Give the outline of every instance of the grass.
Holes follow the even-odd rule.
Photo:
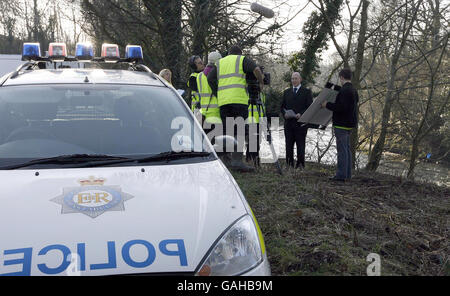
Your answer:
[[[329,181],[328,177],[333,175],[335,168],[316,164],[308,163],[305,171],[295,171],[284,167],[284,175],[280,176],[272,165],[264,165],[254,173],[232,173],[252,208],[263,232],[273,275],[365,275],[369,263],[365,260],[370,253],[378,253],[381,257],[381,275],[450,275],[450,249],[449,240],[450,188],[430,184],[416,183],[397,177],[375,173],[358,172],[351,182],[339,183]]]

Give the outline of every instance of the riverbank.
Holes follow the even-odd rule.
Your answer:
[[[311,162],[317,162],[321,154],[321,163],[327,165],[335,165],[337,161],[336,156],[337,154],[335,140],[332,134],[332,129],[330,125],[325,131],[314,129],[309,129],[306,141],[306,145],[305,160]],[[415,169],[415,181],[433,183],[439,185],[444,185],[450,187],[450,168],[446,165],[441,165],[433,163],[419,162]],[[403,156],[396,154],[387,152],[383,154],[377,172],[397,176],[406,177],[409,164],[407,159]],[[280,127],[272,129],[273,144],[278,157],[284,157],[286,153],[285,148],[284,128]],[[366,166],[368,159],[367,153],[363,151],[357,151],[356,164],[360,171]],[[260,156],[264,159],[272,159],[273,157],[269,145],[266,141],[262,141]],[[294,155],[296,155],[296,149],[294,149]]]
[[[450,235],[450,189],[432,184],[412,182],[402,178],[376,173],[358,172],[353,180],[347,183],[329,182],[328,177],[333,175],[335,169],[331,166],[308,163],[305,171],[286,170],[283,176],[278,175],[273,165],[266,164],[255,173],[249,174],[232,172],[253,210],[263,232],[273,275],[365,275],[368,264],[366,258],[371,253],[378,253],[381,258],[381,275],[450,275],[450,245],[448,239]]]

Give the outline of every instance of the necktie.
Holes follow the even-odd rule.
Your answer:
[[[294,94],[295,96],[298,90],[298,88],[294,88]]]

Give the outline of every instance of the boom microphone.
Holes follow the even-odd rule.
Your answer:
[[[274,11],[271,9],[263,6],[255,2],[251,4],[251,11],[252,11],[261,15],[267,18],[273,18],[274,16]]]

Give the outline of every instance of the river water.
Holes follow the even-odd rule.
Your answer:
[[[306,141],[306,150],[305,157],[307,162],[318,162],[320,157],[320,163],[330,165],[335,165],[337,161],[336,154],[336,145],[335,140],[332,134],[332,129],[330,125],[325,131],[314,129],[309,129]],[[433,183],[442,186],[450,186],[450,169],[442,165],[431,163],[420,162],[415,169],[415,180],[424,182]],[[409,163],[399,155],[388,153],[384,153],[377,172],[398,176],[406,177],[408,169]],[[279,158],[285,158],[285,146],[284,127],[272,129],[272,135],[275,152]],[[267,141],[263,140],[261,147],[260,155],[263,162],[270,162],[270,159],[273,159],[270,147]],[[366,166],[368,159],[367,154],[358,151],[356,161],[358,169],[362,169]],[[294,154],[296,154],[295,147],[294,148]]]

